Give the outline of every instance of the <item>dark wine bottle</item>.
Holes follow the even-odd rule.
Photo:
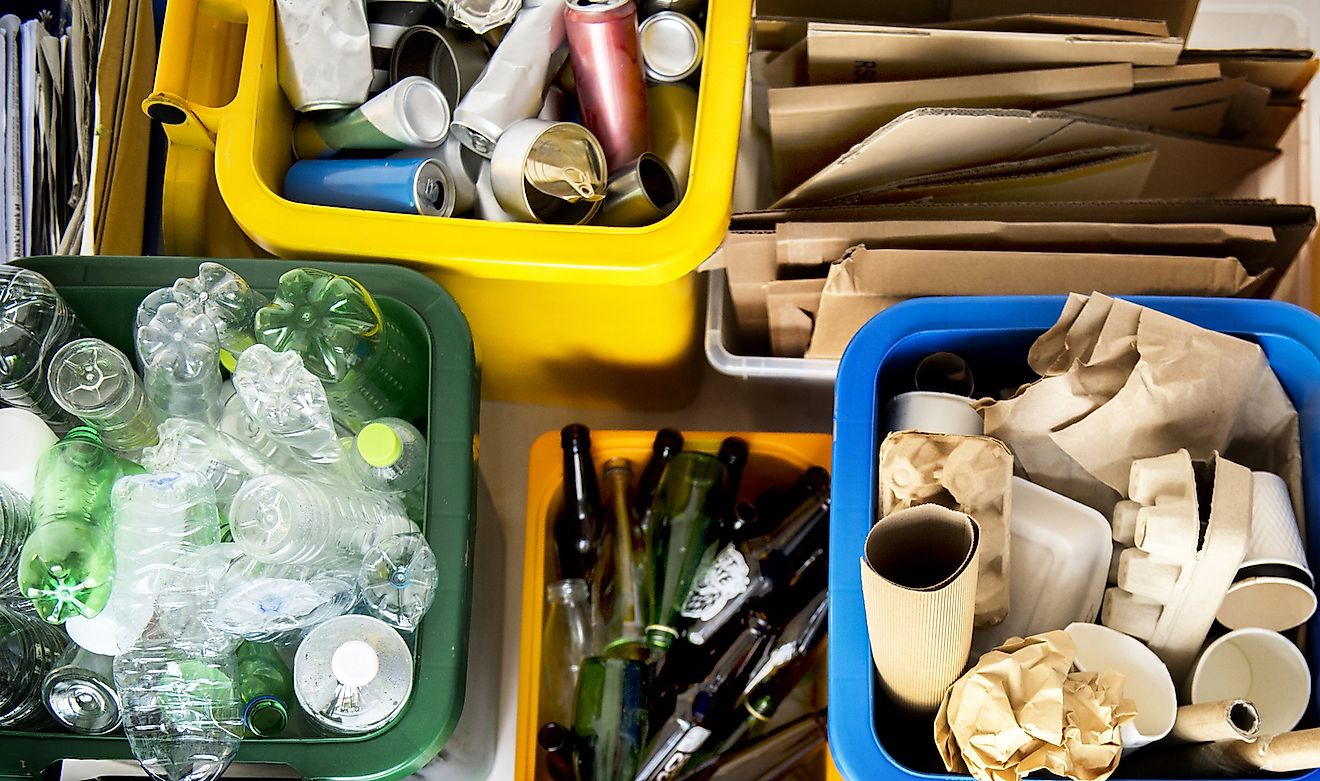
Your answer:
[[[586,425],[570,424],[561,430],[561,445],[563,449],[563,504],[553,529],[559,558],[560,572],[563,579],[581,578],[592,584],[605,530],[604,517],[591,449],[590,432]]]

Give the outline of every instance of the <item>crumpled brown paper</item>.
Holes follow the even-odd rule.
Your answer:
[[[1084,503],[1108,515],[1125,492],[1132,461],[1185,449],[1198,461],[1211,460],[1217,452],[1252,469],[1276,472],[1286,479],[1300,513],[1300,455],[1297,415],[1258,344],[1202,328],[1154,310],[1099,294],[1071,295],[1057,324],[1039,338],[1029,352],[1028,363],[1042,378],[1009,399],[985,405],[986,434],[1008,444],[1027,479]]]
[[[1121,726],[1135,718],[1135,703],[1123,697],[1124,676],[1116,671],[1072,672],[1077,647],[1065,631],[1058,630],[1023,639],[1014,638],[984,656],[948,689],[935,720],[935,739],[946,768],[952,772],[967,772],[981,781],[1017,781],[1033,771],[1041,769],[1079,781],[1104,781],[1117,767],[1122,754]]]

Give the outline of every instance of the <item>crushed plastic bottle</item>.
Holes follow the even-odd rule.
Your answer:
[[[67,645],[67,640],[59,630],[42,621],[29,606],[21,602],[9,603],[0,602],[0,728],[15,729],[36,726],[46,717],[41,690],[41,685],[46,671],[56,663]]]
[[[435,554],[421,533],[410,532],[388,536],[367,551],[358,572],[358,581],[366,607],[373,615],[398,629],[412,631],[416,628],[433,603],[438,582],[438,572]]]
[[[59,349],[52,360],[50,375],[50,391],[60,406],[95,429],[110,448],[134,458],[142,448],[156,443],[156,421],[142,385],[133,366],[121,351],[100,339],[88,338],[70,342]]]
[[[341,485],[314,482],[282,474],[269,474],[249,480],[234,498],[228,515],[233,539],[251,558],[272,563],[303,564],[338,555],[361,557],[372,547],[390,535],[418,531],[399,503],[392,498]]]
[[[181,556],[193,550],[219,542],[220,528],[214,492],[202,476],[193,472],[123,476],[114,486],[111,503],[116,569],[115,583],[105,609],[93,618],[73,617],[65,624],[70,637],[82,647],[102,655],[117,656],[136,644],[146,630],[156,612],[157,601],[163,597],[166,585]],[[175,598],[191,599],[194,595],[181,595]]]
[[[143,449],[142,465],[154,473],[195,472],[203,476],[215,492],[217,506],[225,510],[244,482],[255,476],[271,472],[276,468],[259,453],[247,444],[217,429],[194,420],[172,418],[163,422],[158,429],[159,444]]]
[[[192,640],[152,639],[128,650],[114,660],[114,680],[122,701],[125,733],[135,757],[149,775],[162,781],[213,781],[225,771],[237,752],[243,735],[242,706],[237,687],[237,664],[232,644]]]
[[[243,402],[236,393],[226,401],[219,428],[220,432],[247,444],[277,471],[293,474],[309,475],[321,471],[319,467],[301,462],[262,429],[248,413]]]
[[[11,266],[0,266],[0,400],[9,405],[29,410],[46,421],[58,435],[79,424],[77,419],[56,403],[48,383],[48,375],[55,352],[63,345],[85,335],[82,325],[68,305],[46,278],[36,272]]]
[[[233,379],[238,397],[256,425],[289,453],[307,462],[326,465],[340,465],[345,461],[322,383],[305,368],[302,360],[296,353],[277,353],[261,344],[244,352],[238,363]]]
[[[143,369],[146,395],[163,420],[174,417],[196,420],[214,426],[219,423],[223,408],[220,366],[220,349],[215,327],[207,315],[186,310],[173,302],[162,305],[150,321],[136,331],[137,352]]]
[[[346,559],[327,559],[308,566],[264,563],[242,555],[231,563],[217,587],[217,600],[214,615],[214,626],[222,632],[254,642],[284,644],[298,640],[301,632],[348,612],[358,600],[354,563]]]
[[[384,417],[411,419],[421,414],[428,385],[428,360],[424,340],[410,339],[393,320],[384,317],[372,295],[353,279],[312,268],[298,268],[285,273],[281,278],[273,301],[256,313],[256,341],[280,352],[292,352],[301,356],[308,370],[324,382],[336,422],[355,433],[370,421]]]
[[[420,523],[424,518],[424,506],[427,474],[427,452],[425,440],[417,429],[406,421],[396,418],[381,418],[367,424],[354,438],[348,453],[349,466],[359,481],[369,490],[397,497],[402,501],[410,518]]]
[[[270,302],[265,296],[251,288],[241,276],[223,265],[212,262],[202,262],[195,278],[178,278],[172,289],[173,296],[182,305],[190,310],[204,314],[215,324],[221,347],[236,357],[254,344],[254,322],[256,312]]]
[[[21,550],[18,578],[21,593],[31,600],[38,614],[49,623],[61,623],[76,615],[93,617],[103,609],[111,592],[116,567],[110,522],[110,498],[113,485],[121,476],[141,473],[141,467],[114,455],[92,428],[78,426],[44,455],[37,464],[35,492],[31,504],[31,531]]]
[[[385,726],[402,711],[410,696],[413,683],[413,659],[404,640],[396,631],[377,619],[366,616],[351,615],[328,621],[309,633],[297,649],[294,666],[294,686],[298,702],[318,727],[333,734],[364,734]]]

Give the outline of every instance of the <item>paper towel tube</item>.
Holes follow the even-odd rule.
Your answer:
[[[1305,771],[1320,768],[1320,729],[1306,729],[1262,738],[1254,742],[1224,741],[1166,748],[1152,747],[1125,761],[1124,767],[1131,776],[1154,778],[1169,777],[1198,778],[1232,776],[1261,770],[1277,773]]]
[[[1221,741],[1255,741],[1259,736],[1259,715],[1254,705],[1249,700],[1234,699],[1182,706],[1178,709],[1176,719],[1169,740],[1187,743],[1203,743]]]
[[[1195,662],[1188,680],[1188,698],[1192,704],[1241,698],[1251,701],[1258,710],[1261,733],[1278,734],[1293,729],[1300,721],[1311,699],[1311,677],[1307,661],[1299,649],[1287,638],[1275,632],[1254,628],[1231,631],[1207,645]]]
[[[913,713],[928,713],[936,710],[946,690],[964,670],[971,643],[977,578],[980,531],[971,516],[929,503],[893,513],[880,520],[868,534],[860,570],[873,660],[883,688],[900,708]]]

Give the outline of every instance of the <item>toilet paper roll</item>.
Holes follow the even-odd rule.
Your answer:
[[[972,436],[984,436],[984,421],[973,405],[973,401],[968,397],[945,393],[917,391],[897,395],[886,405],[886,418],[890,431],[914,430],[930,433],[953,434]]]
[[[946,689],[958,678],[965,666],[971,644],[979,551],[979,528],[971,516],[929,503],[893,513],[880,520],[869,532],[860,571],[873,660],[883,689],[901,709],[916,713],[932,713],[937,709]]]
[[[1219,609],[1216,619],[1230,629],[1253,627],[1282,631],[1301,625],[1315,613],[1317,606],[1313,575],[1309,568],[1287,485],[1281,477],[1268,472],[1253,472],[1253,503],[1251,532],[1243,562]]]
[[[1181,706],[1178,710],[1175,723],[1170,736],[1171,741],[1187,743],[1203,743],[1223,741],[1254,741],[1260,736],[1259,715],[1253,703],[1242,698]]]

